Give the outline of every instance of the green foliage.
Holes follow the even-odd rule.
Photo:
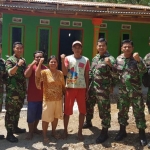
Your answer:
[[[100,2],[113,3],[126,4],[137,4],[150,6],[150,0],[78,0],[81,1],[85,1],[96,2]]]

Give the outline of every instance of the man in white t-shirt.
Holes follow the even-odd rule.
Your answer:
[[[66,77],[66,90],[64,108],[64,138],[66,138],[68,134],[68,133],[67,129],[69,120],[69,116],[73,114],[73,109],[74,101],[76,100],[78,105],[79,113],[79,123],[78,138],[79,140],[83,140],[82,129],[86,112],[86,101],[88,90],[89,72],[90,66],[89,59],[81,55],[82,51],[82,43],[79,41],[75,41],[72,45],[72,50],[74,54],[65,57],[65,56],[63,53],[61,56],[62,66],[62,70],[64,74]]]

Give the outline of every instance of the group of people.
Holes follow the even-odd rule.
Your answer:
[[[58,70],[58,60],[56,56],[52,55],[48,60],[48,66],[43,65],[44,59],[44,53],[41,51],[36,51],[33,55],[34,59],[32,63],[27,66],[24,58],[21,57],[23,53],[23,44],[19,42],[15,42],[13,45],[14,54],[5,61],[0,57],[0,109],[2,105],[3,84],[6,84],[6,94],[5,107],[6,111],[5,120],[5,125],[7,132],[6,139],[11,142],[18,142],[18,139],[14,135],[14,133],[25,133],[27,129],[22,129],[18,127],[19,115],[24,102],[26,91],[27,90],[27,98],[28,102],[27,115],[27,119],[29,131],[26,139],[32,139],[34,133],[41,133],[37,128],[40,119],[42,119],[42,128],[44,140],[45,143],[49,142],[49,138],[47,136],[48,124],[51,123],[52,127],[52,136],[57,139],[62,137],[56,131],[58,119],[64,119],[64,129],[63,138],[67,138],[68,134],[68,129],[69,118],[73,113],[73,107],[75,100],[77,101],[79,113],[79,118],[78,139],[83,140],[82,129],[93,127],[92,122],[95,104],[98,104],[99,114],[102,121],[102,129],[95,143],[104,143],[108,138],[108,130],[111,125],[111,108],[109,96],[115,85],[119,85],[119,98],[117,104],[117,108],[119,109],[118,116],[118,121],[120,125],[120,129],[115,138],[116,141],[120,141],[127,136],[126,129],[128,117],[129,107],[132,106],[137,128],[139,129],[139,134],[140,144],[144,147],[147,143],[147,139],[145,133],[146,123],[144,111],[145,106],[142,97],[142,95],[140,75],[145,73],[150,63],[150,56],[148,53],[142,61],[142,59],[137,52],[133,53],[134,48],[132,40],[123,40],[121,44],[121,49],[122,53],[116,59],[111,55],[109,53],[107,49],[107,42],[104,38],[100,38],[97,43],[97,50],[98,52],[94,58],[92,59],[91,66],[88,58],[82,55],[82,44],[79,40],[72,43],[72,48],[73,54],[68,56],[64,54],[61,55],[61,61],[62,71]],[[28,87],[26,87],[26,78],[28,78]],[[150,92],[148,92],[148,100],[150,100]],[[0,134],[0,139],[4,139],[4,136]],[[2,44],[1,46],[0,53],[2,50]],[[64,99],[64,108],[63,105],[63,97]]]

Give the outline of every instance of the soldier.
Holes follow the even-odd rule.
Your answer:
[[[139,129],[139,133],[140,143],[143,147],[147,144],[147,140],[145,134],[146,123],[144,111],[145,106],[142,98],[141,83],[140,77],[140,73],[145,73],[146,71],[146,67],[138,53],[136,51],[133,55],[133,42],[130,40],[123,40],[121,46],[121,51],[124,53],[119,56],[118,56],[116,60],[116,64],[115,69],[116,67],[116,72],[119,78],[119,99],[117,105],[118,110],[119,108],[118,117],[118,121],[120,125],[120,130],[116,136],[115,139],[117,141],[121,141],[125,136],[126,138],[126,127],[128,124],[127,120],[129,119],[128,115],[130,104],[133,108],[133,112],[135,119],[137,128]]]
[[[146,65],[148,71],[148,75],[150,75],[150,53],[148,53],[144,58],[143,60]],[[150,112],[150,87],[148,87],[147,98],[147,99],[146,103],[149,109]],[[150,36],[149,38],[149,47],[150,45]]]
[[[146,65],[148,71],[148,75],[150,75],[150,53],[146,54],[146,55],[143,60]],[[147,98],[146,103],[150,114],[150,87],[148,87]],[[150,148],[150,141],[148,144],[148,148]],[[149,38],[149,43],[148,43],[150,47],[150,36]],[[149,81],[149,80],[148,79],[148,81]]]
[[[111,115],[110,114],[110,102],[109,95],[111,91],[112,83],[113,85],[112,78],[112,70],[110,66],[108,65],[107,64],[108,59],[112,65],[115,63],[115,59],[108,53],[107,48],[107,42],[104,38],[100,38],[98,41],[97,46],[98,54],[93,58],[90,70],[89,77],[89,97],[87,101],[86,102],[87,113],[86,116],[86,121],[83,126],[83,128],[87,128],[92,127],[92,125],[91,121],[93,117],[94,107],[96,103],[98,104],[99,114],[99,115],[102,120],[102,130],[99,136],[96,140],[96,143],[103,143],[108,137],[108,128],[110,128]]]
[[[7,59],[6,62],[6,71],[7,71],[9,76],[7,80],[6,89],[6,98],[5,107],[6,111],[5,120],[5,126],[7,131],[7,135],[6,139],[11,142],[18,142],[18,139],[12,134],[15,133],[23,133],[27,131],[18,127],[18,124],[20,112],[24,102],[26,90],[26,80],[24,74],[26,67],[25,59],[20,56],[23,54],[23,44],[19,42],[15,42],[13,45],[13,48],[14,54]]]
[[[6,77],[5,64],[5,60],[1,58],[2,49],[2,45],[0,42],[0,113],[2,110],[3,99],[4,89],[4,78]],[[4,139],[4,135],[0,135],[0,140],[3,139]]]

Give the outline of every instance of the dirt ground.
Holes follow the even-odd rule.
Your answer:
[[[111,127],[109,130],[109,139],[105,142],[102,144],[96,144],[94,140],[98,137],[101,130],[101,121],[98,114],[97,106],[95,106],[94,118],[92,119],[93,127],[89,129],[84,129],[83,132],[84,137],[84,141],[81,142],[77,140],[78,120],[78,111],[74,111],[74,114],[70,117],[69,128],[69,135],[67,139],[65,140],[61,139],[57,140],[52,137],[51,136],[51,125],[49,125],[48,134],[48,135],[50,139],[50,143],[46,145],[43,145],[43,140],[42,135],[37,135],[35,134],[33,139],[29,141],[25,139],[26,135],[26,133],[18,135],[15,135],[18,137],[19,141],[18,143],[11,143],[4,139],[5,140],[0,140],[0,150],[106,150],[114,150],[112,149],[119,150],[147,150],[148,148],[146,145],[144,148],[140,146],[138,136],[138,131],[135,125],[135,122],[131,106],[129,113],[129,124],[127,127],[127,131],[128,135],[127,136],[124,140],[120,142],[116,142],[114,141],[114,137],[115,137],[119,128],[119,125],[117,121],[117,113],[118,111],[116,107],[116,103],[112,103],[111,106],[111,115],[112,119],[111,123]],[[145,113],[146,117],[147,125],[146,133],[148,141],[150,141],[150,116],[148,112],[147,105],[145,108]],[[21,110],[21,117],[19,122],[19,126],[28,130],[27,124],[26,121],[26,111]],[[5,135],[6,137],[6,131],[4,125],[4,118],[5,112],[4,112],[0,114],[0,125],[1,133]],[[57,130],[60,134],[63,133],[63,121],[59,119]],[[37,128],[41,129],[41,120]]]

